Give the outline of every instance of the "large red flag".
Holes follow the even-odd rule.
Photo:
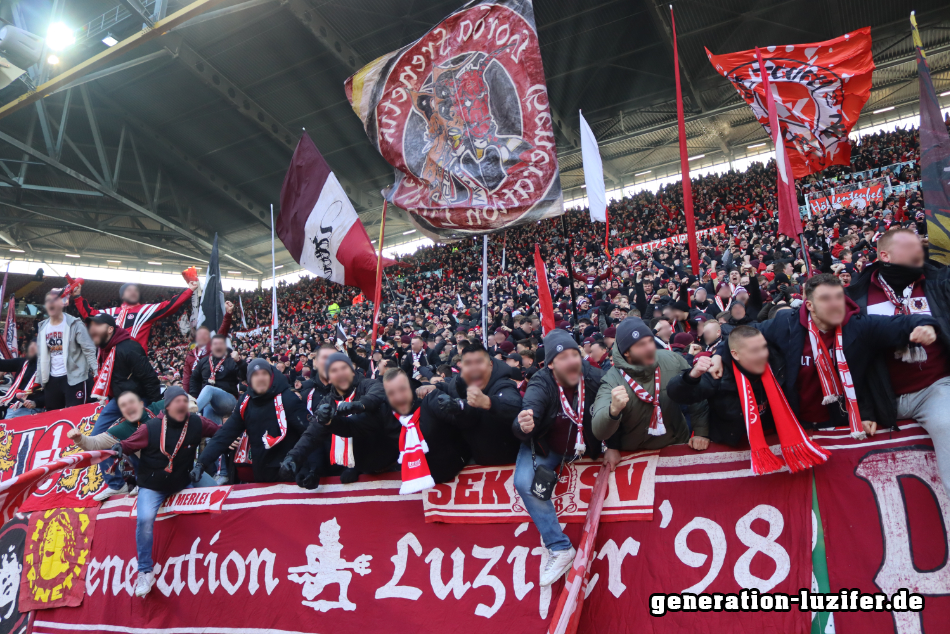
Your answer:
[[[763,83],[773,142],[776,152],[777,176],[776,182],[777,190],[779,225],[779,233],[798,240],[802,230],[801,218],[786,146],[782,141],[784,134],[778,118],[773,92],[766,67],[762,59],[760,50],[756,47],[756,55],[758,60],[760,74]]]
[[[535,263],[538,287],[539,307],[541,313],[542,333],[545,335],[554,330],[556,326],[554,318],[553,303],[546,273],[546,268],[540,253],[539,245],[536,242],[535,257]]]
[[[872,56],[870,27],[865,27],[830,40],[814,43],[767,47],[762,53],[779,107],[781,121],[785,128],[784,141],[789,153],[794,178],[800,178],[833,165],[850,165],[851,148],[848,137],[870,95],[874,62]],[[706,48],[708,58],[717,71],[731,82],[769,134],[775,138],[765,105],[765,94],[754,49],[715,56]]]
[[[689,174],[689,163],[684,115],[684,110],[679,67],[675,23],[672,6],[670,7],[673,38],[673,50],[676,88],[679,141],[683,196],[683,204],[687,226],[687,233],[693,275],[699,275],[699,261],[691,187],[691,182]]]
[[[308,135],[304,134],[298,143],[281,190],[281,210],[276,222],[276,233],[296,262],[315,275],[340,284],[357,287],[368,297],[376,297],[377,257],[366,231],[345,191]],[[384,266],[395,265],[395,261],[384,258]]]

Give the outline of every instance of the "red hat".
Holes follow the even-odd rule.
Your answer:
[[[498,348],[506,354],[513,352],[515,347],[514,344],[508,341],[503,341],[502,343],[498,344]]]
[[[616,327],[612,326],[606,329],[603,334],[605,338],[616,338]]]

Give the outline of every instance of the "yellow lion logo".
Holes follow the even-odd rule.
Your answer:
[[[60,493],[66,493],[78,490],[76,494],[77,498],[82,499],[97,492],[102,486],[104,481],[100,469],[93,467],[82,469],[69,469],[64,471],[56,484],[56,491]],[[87,436],[91,435],[98,413],[98,409],[95,414],[82,418],[76,427],[83,435]],[[78,453],[82,451],[75,443],[65,448],[61,455],[64,457]]]
[[[15,466],[16,461],[12,456],[12,452],[13,436],[7,432],[4,424],[0,424],[0,471],[7,471]]]

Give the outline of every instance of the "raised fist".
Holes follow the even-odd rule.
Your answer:
[[[531,409],[521,410],[518,416],[517,420],[520,428],[523,433],[528,434],[532,432],[535,426],[533,412]]]
[[[626,386],[621,385],[614,387],[611,391],[611,395],[610,414],[613,418],[617,418],[625,409],[629,401],[629,395]]]
[[[693,367],[690,372],[690,376],[694,378],[699,378],[711,368],[713,364],[711,357],[703,356],[695,359]]]

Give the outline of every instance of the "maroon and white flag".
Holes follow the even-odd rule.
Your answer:
[[[564,213],[553,126],[531,0],[476,0],[467,3],[411,44],[376,59],[347,80],[344,89],[372,144],[395,169],[396,181],[387,193],[388,201],[406,211],[416,227],[433,239],[455,240]]]
[[[281,207],[276,223],[276,233],[296,262],[315,275],[336,283],[359,288],[367,297],[375,297],[377,266],[377,256],[369,237],[344,189],[308,135],[304,134],[299,141],[283,184],[280,197]],[[395,261],[384,258],[384,266],[394,265]]]

